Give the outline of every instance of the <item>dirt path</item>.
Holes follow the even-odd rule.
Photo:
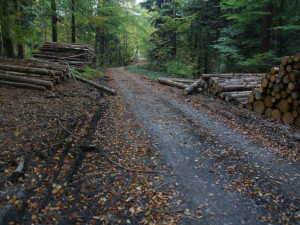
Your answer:
[[[69,79],[52,91],[42,93],[19,89],[3,88],[0,93],[0,108],[2,115],[0,141],[0,224],[258,224],[266,222],[270,224],[299,224],[299,175],[299,128],[289,126],[277,121],[267,120],[258,115],[203,96],[193,96],[183,97],[180,90],[161,85],[145,76],[131,73],[121,68],[107,69],[106,77],[96,80],[119,91],[117,96],[107,96],[84,84],[76,84],[73,79]],[[24,172],[14,177],[14,172],[22,155],[26,157]]]
[[[291,221],[295,223],[299,222],[299,199],[300,195],[299,170],[299,163],[284,162],[272,149],[262,148],[255,144],[256,140],[246,139],[245,135],[230,128],[223,122],[207,114],[205,108],[195,109],[190,102],[183,103],[175,99],[170,98],[164,91],[159,90],[150,82],[122,69],[112,69],[113,77],[119,90],[119,94],[127,105],[129,111],[134,112],[134,116],[145,127],[147,135],[151,136],[151,141],[157,145],[154,151],[160,154],[157,160],[159,165],[165,165],[160,169],[167,169],[168,175],[164,176],[164,182],[172,182],[178,185],[177,190],[181,190],[177,200],[183,201],[177,209],[185,210],[185,216],[180,220],[180,224],[200,224],[196,214],[201,215],[201,224],[257,224],[265,222],[274,223]]]

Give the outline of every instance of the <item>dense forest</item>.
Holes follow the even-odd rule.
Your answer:
[[[300,0],[238,0],[147,0],[139,4],[132,1],[98,0],[36,0],[32,1],[24,0],[0,0],[1,4],[0,14],[1,22],[0,45],[0,55],[7,57],[30,58],[33,51],[37,50],[45,41],[83,43],[88,44],[94,48],[100,66],[107,67],[126,65],[140,54],[148,58],[147,69],[165,71],[176,76],[186,77],[190,75],[197,77],[201,73],[228,72],[265,72],[270,66],[277,65],[281,56],[293,54],[300,51]]]

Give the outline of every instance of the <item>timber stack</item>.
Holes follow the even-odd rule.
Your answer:
[[[262,78],[266,75],[262,73],[230,73],[226,74],[201,74],[201,78],[204,82],[200,83],[203,90],[203,94],[209,96],[217,96],[233,104],[238,105],[242,107],[246,107],[248,100],[248,96],[252,89],[258,87]]]
[[[55,63],[50,63],[46,61],[34,60],[28,60],[6,59],[0,58],[0,84],[24,88],[35,89],[39,90],[52,89],[54,85],[58,84],[65,80],[68,73],[70,72],[68,66]]]
[[[85,65],[92,67],[96,66],[96,56],[94,52],[89,45],[70,43],[47,42],[37,51],[33,53],[34,58],[45,60],[52,62],[57,62],[65,65],[69,64],[72,69],[76,69],[77,71],[82,72]]]
[[[295,124],[296,126],[300,126],[300,52],[294,56],[286,56],[282,57],[280,66],[278,67],[271,68],[269,73],[265,74],[265,75],[261,80],[261,86],[258,88],[254,88],[248,97],[248,102],[247,107],[248,109],[275,119],[281,119],[286,122],[291,124]]]

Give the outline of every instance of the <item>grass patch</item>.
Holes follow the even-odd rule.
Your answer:
[[[103,77],[103,76],[102,72],[96,69],[91,68],[85,65],[84,68],[84,72],[79,72],[75,70],[71,71],[75,74],[85,78],[92,79],[96,77]]]
[[[167,77],[169,76],[165,73],[161,72],[157,72],[141,68],[140,68],[136,66],[129,66],[125,68],[127,69],[127,70],[131,72],[145,75],[154,80],[157,80],[158,78]]]

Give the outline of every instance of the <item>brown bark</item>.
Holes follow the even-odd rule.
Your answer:
[[[30,89],[34,89],[44,91],[46,88],[45,87],[32,84],[22,83],[15,82],[5,81],[0,80],[0,85],[7,85],[17,87]]]
[[[182,93],[184,95],[188,95],[192,93],[192,92],[198,88],[203,81],[202,79],[198,79],[198,80],[189,86],[184,89]]]
[[[0,80],[4,80],[9,81],[23,83],[34,84],[39,86],[43,86],[49,89],[52,89],[53,87],[53,86],[52,82],[46,81],[35,79],[22,77],[18,76],[3,74],[0,73]]]
[[[84,83],[90,84],[91,85],[107,93],[112,95],[116,95],[117,94],[116,91],[105,86],[98,84],[87,79],[81,77],[77,75],[74,75],[75,78],[80,81]]]
[[[264,103],[260,100],[256,101],[255,101],[253,105],[253,111],[257,113],[262,114],[264,113],[265,107]]]
[[[9,65],[0,64],[0,69],[3,70],[8,71],[12,71],[26,73],[38,74],[51,76],[55,76],[55,71],[51,70],[42,69],[38,68],[26,67],[17,66]]]

